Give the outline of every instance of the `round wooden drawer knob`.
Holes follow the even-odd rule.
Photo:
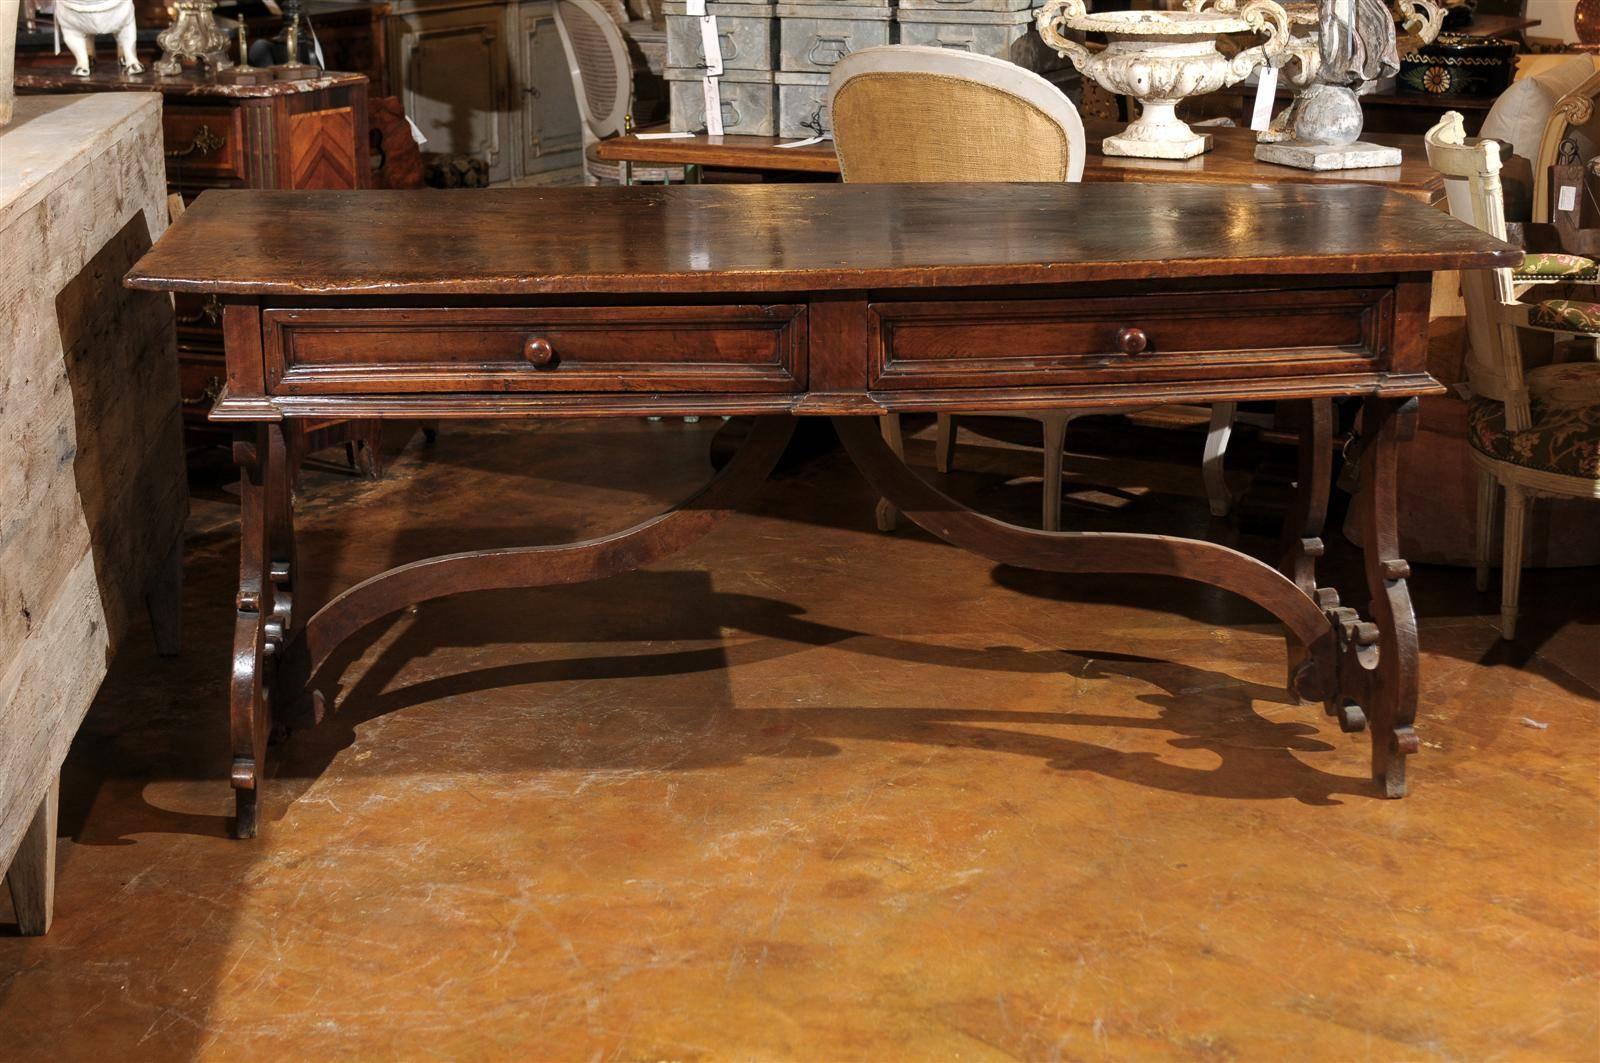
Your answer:
[[[524,354],[527,361],[535,367],[543,368],[552,365],[555,360],[555,352],[549,341],[541,337],[534,337],[527,340],[524,347]]]
[[[1145,352],[1149,345],[1147,336],[1142,329],[1134,327],[1123,327],[1117,334],[1116,341],[1118,349],[1129,355],[1135,355]]]

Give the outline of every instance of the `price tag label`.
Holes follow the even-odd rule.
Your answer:
[[[1568,185],[1560,187],[1558,199],[1558,210],[1564,212],[1572,211],[1576,208],[1578,190],[1576,186]]]
[[[724,133],[719,85],[714,77],[706,77],[703,82],[703,90],[707,133],[712,136],[720,136]]]
[[[720,45],[717,16],[713,14],[700,16],[700,25],[703,50],[706,62],[706,72],[708,76],[720,76],[724,71]]]
[[[1273,106],[1275,102],[1278,77],[1278,68],[1274,65],[1261,68],[1258,73],[1258,81],[1250,128],[1255,131],[1263,131],[1267,129],[1271,121]]]
[[[823,135],[819,135],[808,138],[790,141],[776,144],[774,148],[783,149],[790,149],[806,147],[818,144],[829,138]]]

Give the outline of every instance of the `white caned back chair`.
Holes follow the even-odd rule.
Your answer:
[[[629,132],[634,98],[633,65],[626,41],[614,17],[594,0],[554,0],[554,19],[567,61],[580,115],[583,144],[583,171],[586,184],[606,182],[624,183],[623,164],[600,160],[596,152],[600,141]],[[628,181],[661,182],[685,180],[683,167],[631,167]]]

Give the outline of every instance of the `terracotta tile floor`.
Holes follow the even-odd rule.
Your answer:
[[[295,734],[279,754],[258,841],[228,841],[224,688],[236,533],[223,521],[192,543],[186,655],[159,662],[138,642],[120,656],[66,768],[57,923],[46,940],[0,935],[0,1057],[8,1060],[341,1059],[1573,1059],[1600,1055],[1600,695],[1594,688],[1600,573],[1530,573],[1524,639],[1498,645],[1491,609],[1462,570],[1420,569],[1425,704],[1410,799],[1381,801],[1366,776],[1367,741],[1284,696],[1282,640],[1263,614],[1212,591],[1158,580],[1068,579],[999,569],[912,532],[872,533],[870,495],[840,455],[791,463],[752,509],[671,562],[591,587],[483,594],[430,604],[370,631],[340,675],[341,707],[319,730]],[[412,442],[382,484],[313,474],[303,509],[303,555],[312,587],[339,586],[398,561],[471,546],[566,540],[636,520],[700,482],[715,423],[612,421],[516,430],[449,425],[433,449]],[[1134,454],[1070,460],[1069,527],[1149,526],[1227,536],[1198,499],[1198,437],[1166,434],[1164,462]],[[986,508],[1029,519],[1037,506],[1036,455],[992,445],[964,448],[955,489]]]

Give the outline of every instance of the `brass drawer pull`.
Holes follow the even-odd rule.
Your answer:
[[[226,146],[226,140],[214,132],[210,126],[202,125],[187,147],[165,151],[166,158],[183,158],[192,155],[209,155]]]
[[[524,356],[529,363],[538,368],[546,368],[555,364],[555,352],[549,341],[541,337],[531,337],[524,344]]]
[[[1149,347],[1148,337],[1142,329],[1135,327],[1124,327],[1117,332],[1116,342],[1118,349],[1125,354],[1134,355],[1144,353]]]

